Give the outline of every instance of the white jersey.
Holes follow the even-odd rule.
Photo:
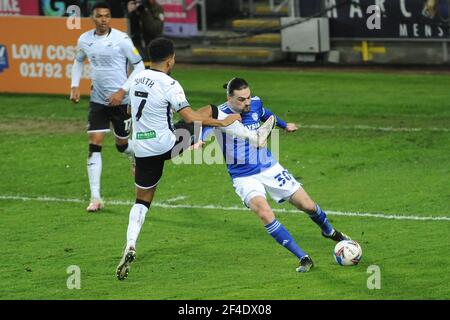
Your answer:
[[[90,72],[92,83],[91,101],[99,104],[108,105],[107,98],[124,86],[128,78],[128,61],[133,65],[139,64],[142,60],[141,56],[126,33],[120,31],[116,29],[111,28],[108,34],[100,36],[96,35],[95,29],[88,31],[81,35],[78,41],[76,59],[81,64],[87,57],[90,63]],[[129,100],[127,94],[121,104],[127,104]]]
[[[133,139],[133,144],[136,157],[143,157],[154,156],[163,154],[172,149],[176,142],[176,138],[173,132],[172,114],[174,110],[178,112],[182,109],[190,106],[185,96],[184,90],[179,83],[168,75],[162,72],[150,69],[139,72],[133,80],[130,91],[130,97],[132,121]]]

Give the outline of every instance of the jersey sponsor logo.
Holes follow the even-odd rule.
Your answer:
[[[133,53],[134,55],[138,56],[139,54],[139,52],[137,48],[135,47],[134,46]]]
[[[137,97],[148,98],[148,94],[147,92],[135,91],[134,95]]]
[[[246,124],[243,125],[250,130],[257,130],[260,126],[260,122],[256,122],[258,123]]]
[[[152,139],[156,138],[156,132],[152,130],[153,131],[144,132],[140,132],[136,133],[136,139],[139,140],[145,140]]]
[[[8,58],[7,49],[5,45],[0,45],[0,72],[3,72],[3,70],[9,68]]]

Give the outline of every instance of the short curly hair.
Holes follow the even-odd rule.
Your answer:
[[[162,62],[171,57],[174,55],[174,43],[170,40],[166,38],[160,37],[153,40],[152,40],[148,46],[148,51],[151,62],[156,63]]]

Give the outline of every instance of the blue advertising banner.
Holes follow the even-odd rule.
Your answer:
[[[0,73],[4,71],[3,70],[9,67],[8,56],[8,54],[7,49],[5,45],[0,45]]]

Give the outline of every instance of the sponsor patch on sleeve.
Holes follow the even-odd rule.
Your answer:
[[[178,103],[181,103],[186,101],[186,98],[184,93],[181,92],[176,94],[176,99]]]

